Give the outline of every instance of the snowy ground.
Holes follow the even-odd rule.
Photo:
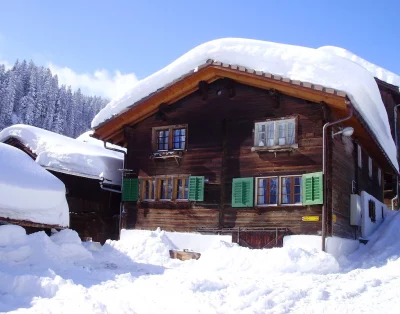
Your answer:
[[[392,212],[368,243],[349,257],[336,261],[331,255],[321,252],[290,248],[263,250],[251,250],[223,242],[216,243],[202,254],[201,259],[184,262],[169,259],[168,249],[174,246],[163,232],[139,232],[128,240],[107,242],[102,248],[94,244],[83,246],[74,231],[65,230],[49,238],[42,232],[27,236],[22,228],[15,226],[0,226],[0,311],[18,313],[245,313],[398,313],[400,302],[400,246],[398,242],[400,234],[400,215]]]

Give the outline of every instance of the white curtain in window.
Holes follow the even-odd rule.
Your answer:
[[[284,122],[280,122],[278,126],[278,145],[286,145],[286,129],[287,123],[285,120]]]
[[[295,122],[293,121],[289,121],[288,124],[288,145],[294,144],[295,142]]]
[[[274,134],[275,133],[274,122],[270,122],[266,124],[267,129],[266,134],[267,132],[267,146],[273,146],[275,145]]]
[[[282,203],[286,204],[290,203],[290,178],[282,178]]]
[[[265,128],[265,124],[258,124],[257,132],[258,136],[258,143],[256,145],[261,147],[265,146],[266,141],[265,139],[266,135]]]

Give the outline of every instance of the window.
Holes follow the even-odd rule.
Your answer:
[[[196,201],[204,201],[204,177],[199,176],[195,177],[183,176],[164,176],[149,178],[140,178],[140,189],[139,193],[141,201],[152,201],[156,200],[163,201],[187,200]]]
[[[272,177],[270,178],[257,178],[257,204],[260,205],[276,205],[278,202],[278,177]]]
[[[369,217],[371,220],[371,222],[376,222],[376,209],[375,202],[373,200],[369,200],[368,204],[369,206]]]
[[[157,131],[157,150],[168,150],[169,140],[169,130],[161,130]]]
[[[256,178],[256,203],[260,206],[277,205],[278,203],[282,205],[298,204],[302,203],[302,176],[283,176],[281,177],[264,177]]]
[[[295,144],[296,138],[296,121],[293,117],[293,119],[277,120],[271,121],[259,122],[255,123],[255,129],[254,146],[259,147],[285,146]]]
[[[158,181],[157,198],[161,200],[171,200],[172,198],[172,179],[170,178],[166,178],[164,179],[159,179]]]
[[[187,200],[188,198],[189,186],[189,182],[188,178],[175,178],[175,195],[175,199],[178,200]]]
[[[140,191],[141,199],[144,200],[154,200],[155,198],[155,180],[152,178],[148,178],[144,179],[141,179],[140,186]]]
[[[173,149],[185,149],[186,139],[186,129],[184,128],[180,128],[178,129],[174,129],[173,132]]]
[[[368,169],[369,177],[372,178],[372,160],[369,156],[368,161]]]
[[[281,203],[284,204],[300,204],[302,201],[302,178],[300,177],[281,177]]]
[[[153,147],[154,151],[163,151],[182,150],[186,149],[187,143],[187,125],[174,125],[176,126],[157,127],[152,129],[152,135]]]
[[[357,153],[358,167],[361,168],[362,168],[362,150],[360,145],[357,145]]]
[[[381,187],[382,175],[381,170],[382,169],[378,168],[378,175],[377,173],[378,178],[378,182]]]

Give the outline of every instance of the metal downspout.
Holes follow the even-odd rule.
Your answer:
[[[400,104],[397,104],[394,108],[394,129],[395,137],[396,153],[397,161],[398,159],[398,146],[397,127],[397,109],[400,105]],[[398,199],[399,190],[398,185],[399,187],[399,178],[397,174],[396,177],[396,196],[391,200],[392,210],[394,210],[394,202],[397,198]]]
[[[122,165],[122,169],[124,169],[124,165],[126,156],[127,156],[127,152],[125,150],[108,147],[106,146],[107,142],[105,141],[103,141],[104,144],[104,148],[110,150],[123,153],[124,155],[123,163]],[[123,203],[121,199],[120,206],[119,223],[119,229],[118,234],[120,238],[121,227],[122,215],[123,207]],[[123,174],[122,172],[121,189],[121,194],[123,190]]]
[[[323,127],[323,195],[322,218],[322,251],[326,251],[325,243],[327,230],[327,205],[326,207],[327,199],[327,188],[326,165],[326,133],[328,128],[332,126],[340,123],[350,119],[353,115],[353,108],[351,104],[352,103],[348,103],[349,109],[349,114],[347,117],[331,122],[326,123]]]

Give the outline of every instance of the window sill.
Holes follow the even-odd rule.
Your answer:
[[[289,152],[298,149],[298,144],[294,144],[290,145],[285,145],[267,146],[259,146],[251,147],[251,151],[254,152]]]
[[[182,158],[183,156],[183,150],[173,150],[171,151],[159,151],[151,153],[150,158],[154,159],[157,158]]]

